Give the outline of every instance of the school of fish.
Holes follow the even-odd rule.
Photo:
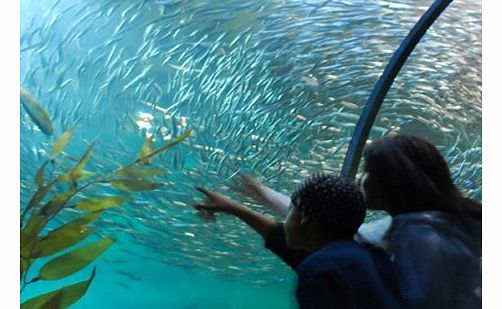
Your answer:
[[[97,140],[88,170],[105,172],[133,159],[147,138],[157,145],[189,129],[193,130],[192,136],[160,157],[156,164],[167,169],[167,175],[161,177],[162,187],[152,192],[138,194],[134,201],[109,211],[98,224],[104,233],[113,233],[125,249],[129,243],[140,246],[145,251],[131,252],[157,262],[215,272],[229,279],[246,280],[258,285],[277,281],[285,268],[271,253],[264,251],[261,239],[242,223],[229,217],[219,216],[215,222],[202,220],[190,205],[202,198],[192,186],[199,185],[225,192],[255,209],[262,209],[228,189],[238,180],[238,172],[250,173],[266,184],[286,194],[291,193],[302,178],[316,171],[339,172],[354,128],[366,100],[391,55],[428,5],[430,1],[323,1],[249,0],[197,1],[165,0],[135,1],[102,0],[80,1],[42,0],[21,3],[21,113],[21,206],[25,205],[34,189],[33,179],[36,166],[49,156],[47,150],[58,134],[72,127],[75,139],[65,151],[77,159],[93,141]],[[412,133],[427,137],[438,146],[449,162],[454,179],[469,197],[481,198],[481,4],[471,0],[454,1],[429,30],[399,74],[387,96],[370,135],[370,141],[391,132]],[[113,189],[99,188],[101,195]],[[260,280],[248,275],[260,272]]]

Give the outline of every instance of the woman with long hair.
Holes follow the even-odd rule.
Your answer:
[[[385,237],[383,246],[394,263],[401,293],[409,307],[430,308],[478,308],[481,304],[481,204],[463,196],[453,182],[446,162],[434,145],[419,137],[407,135],[391,135],[376,140],[366,147],[364,153],[364,173],[361,179],[361,185],[368,208],[387,211],[392,217],[392,224]]]

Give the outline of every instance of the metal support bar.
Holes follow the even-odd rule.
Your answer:
[[[355,178],[362,153],[364,147],[370,131],[380,107],[389,89],[398,73],[416,45],[428,29],[453,0],[436,0],[424,14],[411,30],[403,41],[390,60],[375,86],[364,108],[355,128],[343,165],[341,174],[351,179]]]

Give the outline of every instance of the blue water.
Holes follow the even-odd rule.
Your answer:
[[[148,259],[121,251],[122,245],[116,244],[94,264],[97,268],[97,275],[87,295],[71,308],[258,308],[294,308],[295,304],[291,296],[293,292],[291,283],[294,277],[290,274],[283,274],[284,279],[276,282],[274,286],[258,286],[250,284],[233,282],[200,270],[176,267],[153,259]],[[48,281],[30,286],[26,297],[57,289],[64,285],[88,279],[91,269],[87,269],[67,279],[52,282]],[[144,252],[141,247],[128,245],[126,249],[138,252]],[[260,274],[252,274],[256,279],[260,279]]]
[[[202,1],[43,1],[21,0],[21,84],[31,90],[49,111],[56,136],[74,126],[74,138],[65,151],[71,158],[59,167],[69,167],[72,158],[78,159],[93,140],[96,144],[87,170],[104,174],[132,161],[148,135],[153,136],[156,148],[189,128],[195,132],[192,136],[157,159],[155,164],[167,168],[169,174],[159,179],[164,185],[152,192],[134,193],[134,201],[107,211],[96,223],[99,236],[110,235],[117,241],[96,263],[97,275],[88,292],[73,308],[294,308],[294,273],[263,247],[262,240],[243,223],[222,214],[214,223],[202,220],[189,205],[202,198],[192,187],[200,184],[225,193],[257,210],[273,215],[230,190],[237,171],[247,172],[277,190],[289,195],[302,178],[316,171],[339,172],[353,129],[368,96],[391,55],[431,1]],[[455,182],[468,195],[481,201],[481,5],[477,0],[454,1],[426,34],[403,68],[386,98],[370,136],[370,140],[392,132],[411,133],[427,137],[437,145],[449,162]],[[38,166],[44,162],[54,138],[45,136],[21,108],[21,210],[37,186],[32,182]],[[44,281],[31,284],[21,296],[22,300],[89,277],[91,266],[66,279],[53,282]],[[78,195],[76,199],[102,194],[117,194],[108,186],[96,186]],[[74,217],[76,213],[64,210],[51,228]],[[370,214],[369,221],[379,214]]]

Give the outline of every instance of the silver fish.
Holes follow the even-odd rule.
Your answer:
[[[39,101],[30,91],[30,90],[23,86],[20,86],[20,92],[21,102],[32,121],[36,124],[39,129],[47,135],[53,135],[53,128],[51,120],[49,115],[46,109],[41,105]]]

